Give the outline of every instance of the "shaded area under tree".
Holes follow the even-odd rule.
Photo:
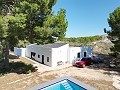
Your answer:
[[[112,56],[105,54],[98,54],[97,56],[103,59],[105,61],[102,63],[96,63],[92,65],[88,66],[88,68],[96,70],[104,70],[105,72],[104,73],[109,75],[113,74],[111,75],[120,75],[120,62],[119,58],[115,58]],[[114,62],[116,65],[116,67],[112,68],[109,67],[109,63],[112,62]]]
[[[24,74],[28,74],[32,72],[35,72],[37,70],[35,66],[34,68],[32,64],[27,64],[23,62],[19,61],[20,62],[15,62],[13,61],[9,63],[9,68],[7,68],[1,67],[0,70],[0,75],[5,75],[3,74],[11,73]],[[3,64],[3,63],[2,62],[2,64]]]

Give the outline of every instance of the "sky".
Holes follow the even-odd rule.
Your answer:
[[[57,2],[55,6],[53,7],[53,11],[56,12],[60,10],[60,8],[64,8],[66,11],[66,18],[68,22],[68,26],[66,34],[66,37],[83,37],[88,36],[101,35],[105,34],[103,29],[105,28],[109,30],[110,28],[107,21],[107,18],[109,18],[109,14],[115,10],[116,8],[120,6],[120,0],[57,0]]]

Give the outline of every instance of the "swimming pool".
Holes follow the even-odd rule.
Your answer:
[[[63,80],[54,84],[40,89],[41,90],[86,90],[86,89],[78,85],[67,79],[66,79],[64,80]]]
[[[55,80],[53,80],[50,82],[44,83],[40,85],[36,86],[29,90],[96,90],[96,89],[79,81],[70,77],[62,77]]]

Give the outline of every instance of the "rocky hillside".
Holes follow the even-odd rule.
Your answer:
[[[110,51],[110,47],[114,45],[112,43],[100,42],[95,42],[97,43],[93,43],[92,47],[93,45],[93,49],[94,53],[96,53],[101,54],[99,53],[104,54],[108,54],[112,51]]]
[[[103,54],[107,54],[111,53],[110,49],[111,45],[112,47],[113,45],[109,39],[108,40],[107,35],[102,35],[102,40],[96,41],[90,44],[94,47],[93,48],[94,53]]]

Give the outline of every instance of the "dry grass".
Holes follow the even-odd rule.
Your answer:
[[[53,74],[51,75],[44,75],[43,79],[44,78],[47,80],[52,80],[56,78],[57,74]]]
[[[25,90],[34,86],[45,82],[48,81],[52,80],[56,78],[56,76],[55,78],[56,74],[54,75],[55,74],[49,75],[41,75],[40,73],[36,72],[35,73],[27,74],[23,74],[19,75],[14,73],[9,74],[3,77],[0,77],[0,90]]]

